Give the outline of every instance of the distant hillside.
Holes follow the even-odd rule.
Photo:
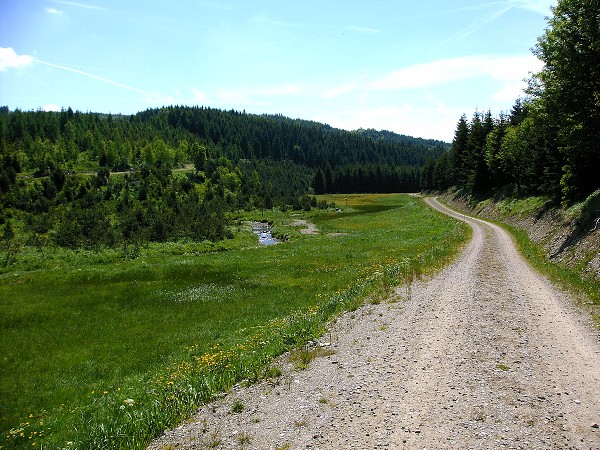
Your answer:
[[[200,107],[175,107],[146,110],[134,116],[148,124],[164,135],[178,135],[187,134],[233,159],[269,158],[275,160],[289,159],[296,163],[314,168],[328,163],[333,168],[344,165],[359,163],[407,166],[422,166],[428,158],[439,156],[448,145],[443,142],[398,135],[384,131],[365,130],[354,132],[337,129],[322,123],[298,119],[292,119],[279,115],[258,115]]]
[[[427,139],[399,134],[386,130],[364,129],[361,128],[355,131],[363,136],[368,137],[376,141],[379,140],[387,140],[401,144],[410,145],[425,146],[431,148],[441,148],[444,150],[450,149],[451,144],[446,142],[432,139]]]
[[[228,236],[228,225],[232,215],[241,210],[280,208],[308,209],[317,204],[312,194],[370,192],[413,192],[419,190],[423,165],[445,152],[445,143],[371,130],[348,132],[320,123],[274,115],[258,115],[200,107],[172,106],[147,110],[130,116],[79,112],[71,109],[53,112],[0,109],[0,226],[4,226],[6,236],[13,236],[13,223],[24,240],[75,248],[137,244],[141,242],[184,239],[218,240]]]

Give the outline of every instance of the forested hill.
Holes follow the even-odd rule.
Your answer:
[[[316,202],[308,196],[313,193],[394,192],[418,191],[423,163],[442,154],[448,144],[371,130],[345,131],[315,122],[270,115],[258,115],[200,107],[173,106],[147,110],[130,116],[79,112],[69,109],[53,112],[0,109],[0,226],[11,227],[13,222],[31,239],[48,239],[58,245],[76,247],[188,238],[216,240],[227,235],[227,217],[241,209],[266,208],[308,208]],[[12,228],[5,235],[12,236]]]
[[[443,147],[450,148],[450,144],[442,142],[438,140],[431,139],[417,138],[392,132],[386,130],[364,129],[360,128],[355,132],[363,136],[368,137],[376,141],[382,140],[386,140],[406,145],[419,146],[424,146],[432,148]]]
[[[355,163],[409,166],[422,166],[429,157],[440,155],[445,147],[443,142],[398,135],[390,132],[377,132],[373,130],[350,132],[333,128],[328,125],[316,122],[289,118],[278,115],[257,115],[240,112],[198,107],[169,107],[160,109],[154,109],[139,113],[136,117],[149,124],[160,133],[175,133],[181,137],[181,132],[186,132],[206,145],[216,148],[226,156],[235,160],[240,158],[249,159],[269,158],[275,160],[289,159],[296,163],[314,168],[329,163],[332,168]]]
[[[46,153],[50,152],[56,164],[71,169],[83,158],[92,165],[118,171],[142,164],[140,146],[161,140],[175,152],[184,141],[190,144],[197,142],[206,147],[209,154],[216,157],[224,156],[235,162],[241,159],[267,159],[276,161],[287,160],[311,168],[328,165],[333,169],[354,164],[421,167],[428,158],[440,156],[447,144],[439,141],[416,138],[371,130],[352,132],[336,129],[322,123],[269,115],[257,115],[200,107],[169,107],[149,110],[130,116],[117,116],[102,114],[74,112],[70,109],[59,112],[9,112],[5,106],[0,117],[0,132],[5,154],[18,154],[23,171],[35,170],[41,159],[28,157],[39,153],[40,141]],[[181,164],[187,155],[183,152],[173,161],[163,161],[166,165]]]

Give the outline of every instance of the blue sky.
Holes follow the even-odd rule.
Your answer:
[[[546,18],[557,0],[508,0],[490,1],[460,0],[362,0],[244,1],[230,0],[134,1],[0,0],[0,104],[25,110],[69,107],[83,111],[131,114],[152,107],[168,105],[198,105],[256,113],[270,113],[323,122],[344,129],[370,128],[385,129],[408,135],[451,141],[460,114],[490,109],[496,114],[511,107],[524,86],[523,79],[542,65],[529,51],[547,26]]]

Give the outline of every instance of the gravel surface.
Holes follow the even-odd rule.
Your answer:
[[[294,371],[284,355],[277,363],[284,371],[283,376],[248,387],[238,386],[221,399],[200,409],[190,422],[167,432],[148,449],[364,449],[439,448],[600,449],[600,335],[572,306],[572,302],[529,268],[517,253],[508,235],[500,227],[452,213],[434,200],[427,200],[431,206],[465,220],[473,227],[473,238],[455,263],[430,280],[399,289],[391,302],[365,306],[336,320],[318,344],[334,353],[314,360],[306,370]]]

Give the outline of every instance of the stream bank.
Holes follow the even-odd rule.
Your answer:
[[[253,233],[258,236],[259,244],[264,246],[274,245],[280,242],[280,241],[272,236],[271,232],[271,228],[268,222],[251,222]]]

